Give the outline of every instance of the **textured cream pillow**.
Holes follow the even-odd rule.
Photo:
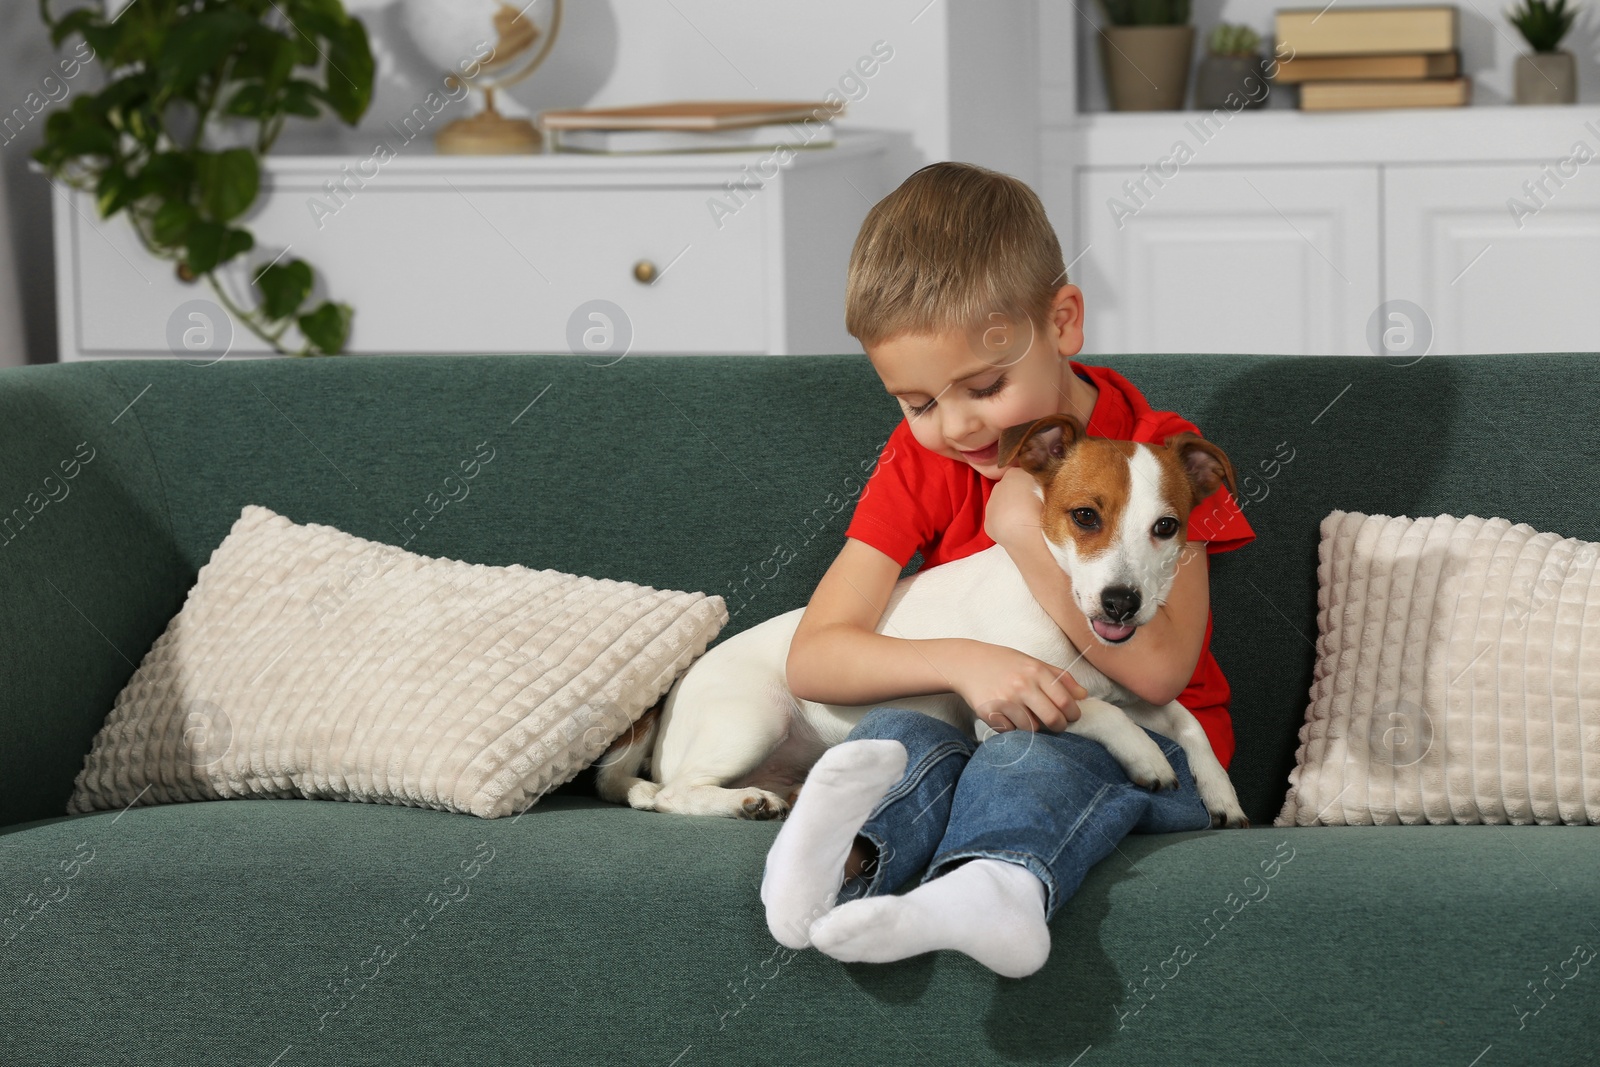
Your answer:
[[[1501,518],[1396,518],[1335,510],[1320,523],[1317,662],[1290,790],[1275,825],[1442,823],[1600,823],[1600,595],[1594,584],[1600,545],[1540,532]]]
[[[69,813],[172,802],[243,797],[337,799],[428,807],[494,818],[520,810],[586,766],[665,693],[729,619],[723,598],[521,567],[493,567],[419,555],[316,524],[298,525],[266,508],[249,505],[201,571],[182,608],[120,693],[79,774]]]

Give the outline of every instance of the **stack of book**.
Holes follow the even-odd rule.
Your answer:
[[[1302,110],[1460,106],[1470,103],[1471,78],[1461,76],[1457,34],[1457,9],[1454,5],[1335,8],[1284,9],[1276,13],[1278,84],[1299,84],[1299,105]]]
[[[751,150],[782,147],[825,147],[836,143],[832,120],[844,110],[822,102],[761,101],[680,101],[643,106],[549,111],[540,114],[540,124],[552,133],[552,148],[556,151],[621,154]]]

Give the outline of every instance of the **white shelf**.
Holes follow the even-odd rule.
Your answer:
[[[396,134],[387,141],[392,157],[381,164],[376,141],[350,138],[312,140],[281,137],[262,161],[265,171],[285,175],[324,175],[344,165],[370,160],[385,174],[402,174],[412,177],[508,174],[523,177],[542,175],[571,178],[587,185],[607,175],[628,175],[671,173],[702,181],[711,176],[726,182],[770,156],[774,158],[767,171],[775,169],[783,157],[777,148],[762,148],[721,151],[616,155],[551,151],[517,155],[441,155],[434,152],[431,137],[422,135],[396,149],[401,140]],[[838,128],[834,146],[792,148],[793,160],[784,170],[832,161],[854,160],[883,151],[882,138],[870,131]]]
[[[1178,140],[1185,141],[1195,154],[1185,166],[1244,165],[1305,165],[1447,164],[1551,161],[1569,156],[1575,141],[1582,140],[1600,151],[1600,105],[1380,109],[1320,112],[1281,109],[1214,113],[1201,110],[1087,113],[1070,120],[1042,123],[1046,162],[1095,169],[1137,167],[1169,155]],[[1201,119],[1212,118],[1210,129],[1202,129]]]

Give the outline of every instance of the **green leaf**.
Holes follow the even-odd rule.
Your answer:
[[[75,122],[55,141],[65,156],[99,155],[111,158],[115,157],[118,147],[118,138],[112,130],[100,124],[91,125]]]
[[[240,87],[229,99],[222,109],[222,114],[250,118],[262,118],[269,114],[267,103],[265,86],[259,81],[244,82]]]
[[[346,14],[341,0],[290,0],[290,9],[299,17],[315,18],[319,17],[325,20],[339,21],[345,18]]]
[[[127,27],[121,24],[127,20],[119,20],[117,24],[109,25],[99,23],[87,24],[81,28],[82,35],[93,51],[100,62],[105,63],[108,70],[121,65],[121,53],[126,51],[124,45],[127,35]]]
[[[289,15],[292,30],[303,38],[331,40],[340,33],[340,28],[347,17],[342,10],[337,8],[329,10],[326,5],[300,3],[291,5]]]
[[[246,35],[243,46],[236,58],[232,74],[236,78],[262,81],[269,99],[280,90],[292,71],[296,61],[296,50],[292,41],[277,31],[263,26],[256,26]],[[291,28],[289,34],[299,35]]]
[[[127,113],[128,131],[139,144],[152,151],[158,146],[164,126],[159,117],[152,109],[142,106]]]
[[[67,109],[72,119],[77,123],[84,124],[101,125],[105,117],[105,108],[101,103],[98,95],[80,95],[74,99]]]
[[[113,164],[103,169],[96,184],[96,201],[98,210],[102,218],[108,218],[137,198],[138,182],[131,178],[121,166]]]
[[[81,32],[85,27],[97,25],[101,16],[101,11],[93,7],[80,7],[70,12],[54,24],[51,30],[51,42],[58,50],[63,39],[70,34]]]
[[[195,176],[194,159],[188,154],[168,151],[155,154],[146,162],[139,175],[142,195],[157,195],[169,200],[188,203]]]
[[[312,118],[320,117],[321,112],[315,101],[327,98],[320,85],[297,79],[292,81],[285,87],[282,99],[282,108],[289,113]]]
[[[324,302],[312,312],[298,317],[297,324],[308,341],[323,354],[331,355],[341,352],[349,334],[353,311],[347,304]]]
[[[354,127],[371,102],[374,65],[365,29],[360,21],[352,18],[345,22],[342,32],[330,41],[326,77],[328,96],[336,111],[346,124]]]
[[[268,320],[277,321],[286,318],[297,310],[309,294],[313,283],[312,268],[302,260],[293,259],[285,263],[270,265],[262,271],[254,281],[264,296],[263,309]]]
[[[314,39],[308,37],[301,32],[295,31],[290,39],[295,61],[295,66],[312,66],[321,60],[322,55]]]
[[[211,218],[218,221],[226,221],[236,217],[249,209],[257,197],[260,181],[259,165],[253,151],[247,148],[235,148],[219,153],[199,153],[197,160],[197,175],[200,186],[202,210]]]
[[[144,71],[137,71],[114,81],[100,90],[97,97],[104,109],[129,107],[148,100],[157,87],[156,79],[149,73]]]
[[[175,93],[181,94],[192,88],[201,75],[214,68],[248,31],[259,23],[247,13],[232,8],[214,8],[178,20],[166,37],[159,55],[157,70],[162,81]]]
[[[214,269],[220,260],[221,249],[226,229],[223,224],[203,219],[197,219],[189,226],[185,259],[191,269],[197,274],[204,274]]]
[[[221,264],[253,247],[253,237],[246,230],[229,228],[220,223],[204,219],[196,219],[190,223],[187,235],[187,249],[185,260],[196,274],[201,274],[215,269]]]
[[[225,231],[217,262],[223,263],[250,250],[254,245],[253,235],[247,230],[236,228],[229,228]]]
[[[179,201],[167,200],[155,213],[152,225],[152,234],[155,241],[163,246],[177,248],[185,246],[190,225],[198,219],[198,215],[189,204]]]

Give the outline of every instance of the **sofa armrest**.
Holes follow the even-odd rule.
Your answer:
[[[193,577],[175,545],[160,474],[137,418],[135,397],[97,363],[74,363],[10,369],[0,373],[0,669],[0,827],[65,814],[65,806],[93,737],[140,661],[180,606]]]

